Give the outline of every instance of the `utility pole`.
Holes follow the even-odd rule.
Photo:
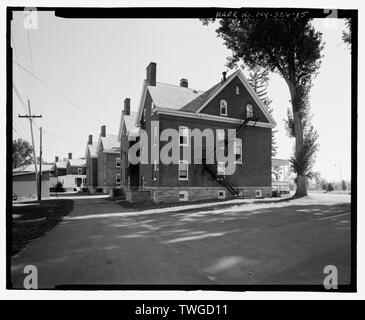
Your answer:
[[[38,201],[41,201],[42,183],[42,127],[40,127],[40,156],[39,173],[39,180],[38,197]]]
[[[35,168],[36,185],[37,189],[37,194],[39,195],[38,179],[37,160],[36,156],[34,140],[33,129],[33,118],[42,118],[42,115],[32,115],[31,113],[30,102],[28,98],[28,110],[29,114],[27,115],[18,115],[19,118],[25,118],[29,119],[30,123],[31,136],[32,140],[33,153]]]

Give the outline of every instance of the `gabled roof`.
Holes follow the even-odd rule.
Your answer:
[[[215,96],[220,90],[222,88],[229,82],[237,75],[238,71],[236,71],[236,72],[227,77],[225,82],[220,82],[215,85],[208,90],[203,93],[196,98],[185,105],[180,109],[181,111],[192,112],[197,112],[205,102],[209,100],[210,98]]]
[[[215,120],[227,122],[235,121],[237,120],[225,117],[211,116],[201,112],[207,104],[223,90],[234,78],[238,77],[263,113],[268,120],[268,123],[263,123],[257,122],[257,126],[274,127],[276,122],[263,104],[245,77],[240,69],[228,76],[224,82],[222,81],[216,84],[206,91],[205,92],[183,87],[157,82],[155,86],[147,86],[146,80],[144,80],[136,125],[140,121],[146,97],[147,90],[150,94],[154,104],[158,112],[166,112],[173,113],[177,116],[191,117],[195,117],[200,115],[207,119],[214,118]],[[254,125],[250,121],[249,125]]]
[[[160,108],[165,108],[180,109],[203,93],[203,91],[200,91],[190,88],[163,83],[157,81],[156,86],[147,86],[148,90],[152,98],[155,107]]]
[[[67,166],[67,161],[57,161],[59,162],[55,162],[55,166],[58,168],[66,168]]]
[[[69,161],[68,161],[71,167],[72,166],[77,167],[81,167],[86,166],[86,160],[84,159],[69,159]]]
[[[106,137],[101,137],[100,135],[98,142],[96,152],[99,153],[101,144],[103,147],[103,151],[105,152],[109,152],[116,153],[120,151],[120,143],[118,137],[118,135],[111,134],[107,134]]]
[[[91,144],[91,145],[87,143],[86,148],[85,156],[86,158],[89,153],[91,158],[96,158],[97,156],[97,151],[96,153],[97,147],[97,143],[95,143]]]
[[[132,111],[131,110],[130,115],[125,115],[123,112],[122,114],[120,123],[119,128],[118,137],[119,141],[120,141],[124,126],[126,127],[126,131],[127,131],[129,135],[130,133],[137,134],[138,136],[139,129],[136,125],[136,123],[137,113]]]

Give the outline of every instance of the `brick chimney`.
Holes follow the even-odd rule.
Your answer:
[[[150,62],[150,63],[146,69],[146,79],[149,86],[156,86],[156,63],[152,62]]]
[[[181,87],[185,87],[188,88],[188,80],[184,78],[183,77],[180,81],[180,85]]]
[[[55,162],[59,162],[59,157],[57,156],[55,156]]]
[[[93,144],[93,137],[94,136],[90,135],[88,137],[88,144],[91,145]]]
[[[101,127],[101,134],[100,132],[101,137],[106,137],[106,126],[104,125],[102,126]]]
[[[68,158],[69,160],[72,159],[72,153],[68,153]]]
[[[126,98],[124,101],[124,108],[123,112],[125,116],[126,115],[129,116],[130,114],[130,98]]]

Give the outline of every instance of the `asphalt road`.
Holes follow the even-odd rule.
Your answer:
[[[322,284],[324,277],[323,270],[326,265],[334,265],[338,268],[339,282],[343,284],[350,282],[350,250],[351,246],[350,217],[350,196],[333,196],[317,195],[305,200],[283,201],[278,203],[246,204],[222,204],[212,207],[189,209],[179,208],[178,212],[167,208],[165,212],[153,211],[127,213],[125,209],[104,198],[76,198],[74,210],[56,227],[43,237],[29,244],[25,249],[12,259],[12,283],[14,288],[23,288],[23,270],[26,265],[35,265],[38,270],[39,288],[53,288],[57,285],[84,284]]]

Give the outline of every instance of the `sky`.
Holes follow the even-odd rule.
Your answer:
[[[67,19],[55,17],[53,12],[40,12],[37,19],[38,29],[24,29],[24,12],[16,12],[12,24],[12,45],[15,49],[14,59],[44,82],[37,81],[13,62],[13,82],[24,102],[29,98],[33,114],[42,114],[43,118],[35,120],[34,132],[37,155],[39,151],[39,127],[43,127],[43,156],[46,161],[53,161],[55,156],[67,157],[68,152],[72,152],[74,158],[84,156],[88,135],[92,134],[96,140],[100,132],[100,126],[105,124],[107,133],[117,134],[124,98],[131,97],[131,111],[137,111],[147,65],[152,61],[157,63],[157,81],[179,85],[180,78],[188,78],[191,89],[206,90],[221,80],[222,71],[226,71],[226,59],[231,53],[215,33],[216,25],[203,26],[199,19]],[[345,27],[342,19],[318,19],[313,22],[316,29],[322,32],[325,45],[322,66],[312,88],[310,99],[314,127],[318,130],[320,147],[314,169],[328,180],[351,179],[351,55],[340,38]],[[277,123],[277,132],[278,158],[288,159],[293,151],[294,140],[286,135],[284,123],[290,97],[286,82],[277,74],[271,74],[268,89],[269,96],[272,100],[273,116]],[[17,118],[26,111],[13,90],[13,110],[14,138],[22,137],[31,142],[29,120]]]

